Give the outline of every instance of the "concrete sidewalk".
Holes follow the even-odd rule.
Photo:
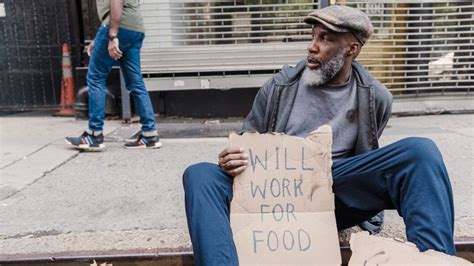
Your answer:
[[[0,167],[2,174],[0,190],[0,199],[3,199],[17,192],[69,160],[74,157],[79,153],[77,150],[69,149],[65,149],[64,142],[64,136],[79,136],[87,126],[87,121],[76,121],[71,118],[67,118],[46,116],[26,116],[23,114],[3,117],[0,117],[1,154]],[[107,126],[104,131],[105,134],[112,132],[122,125],[119,121],[108,121]]]
[[[1,258],[13,255],[108,254],[124,252],[148,252],[189,251],[190,245],[185,218],[181,177],[183,170],[190,164],[202,161],[216,162],[217,155],[227,144],[226,138],[163,138],[163,148],[157,150],[123,150],[124,132],[134,132],[139,126],[124,127],[117,121],[106,121],[106,127],[109,131],[106,151],[95,153],[80,153],[67,147],[62,140],[65,135],[80,134],[86,124],[69,118],[0,116],[1,132],[1,169],[0,234]],[[392,118],[381,140],[382,146],[409,136],[419,136],[431,138],[438,144],[447,165],[455,195],[456,221],[455,235],[457,240],[474,239],[473,172],[474,130],[474,115],[441,115]],[[402,221],[395,211],[389,211],[383,236],[404,238],[404,227]],[[189,123],[185,125],[159,124],[158,128],[172,132],[172,128],[190,132],[203,128],[203,124]],[[234,121],[232,125],[222,125],[214,128],[234,129],[239,123]],[[213,125],[205,125],[205,131],[213,132]]]

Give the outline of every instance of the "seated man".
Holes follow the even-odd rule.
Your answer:
[[[378,140],[390,116],[392,97],[388,90],[371,76],[355,59],[373,31],[369,18],[361,11],[346,6],[331,6],[312,13],[305,18],[305,22],[312,25],[312,41],[307,49],[308,57],[293,67],[286,67],[265,83],[256,96],[253,106],[243,125],[243,131],[272,132],[283,132],[290,135],[305,137],[312,131],[322,125],[327,124],[333,128],[333,190],[335,194],[335,211],[338,230],[360,224],[385,209],[396,209],[404,219],[408,241],[415,243],[421,251],[432,249],[449,254],[455,254],[453,238],[454,212],[451,185],[442,157],[436,146],[431,140],[422,138],[407,138],[379,149]],[[228,147],[218,155],[218,164],[202,163],[188,167],[183,175],[187,221],[197,265],[238,265],[238,260],[229,221],[233,177],[244,171],[248,163],[247,156],[240,147]]]

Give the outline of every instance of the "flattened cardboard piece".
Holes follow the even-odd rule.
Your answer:
[[[312,132],[307,139],[278,134],[246,133],[242,135],[231,134],[229,138],[231,147],[243,147],[249,158],[249,164],[244,172],[234,178],[230,220],[240,265],[340,265],[341,259],[334,210],[334,196],[332,192],[331,157],[332,133],[330,126],[324,126]]]
[[[415,244],[408,242],[401,242],[393,239],[374,236],[369,235],[368,232],[360,232],[351,235],[350,244],[352,254],[348,266],[355,266],[362,265],[366,266],[373,265],[455,265],[473,265],[469,262],[461,258],[444,254],[433,250],[429,250],[424,252],[419,251]]]

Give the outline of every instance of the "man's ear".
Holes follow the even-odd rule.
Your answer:
[[[356,57],[357,57],[360,51],[360,43],[356,42],[351,42],[349,46],[349,48],[347,52],[347,55],[355,58]]]

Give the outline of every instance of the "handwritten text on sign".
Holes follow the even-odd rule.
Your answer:
[[[258,249],[260,245],[275,253],[280,248],[290,251],[296,248],[302,251],[307,251],[311,246],[311,237],[304,229],[283,230],[283,232],[252,230],[254,252],[258,254]],[[289,178],[264,177],[261,184],[262,178],[256,178],[250,181],[252,197],[264,199],[268,197],[278,198],[293,197],[303,197],[303,179]],[[305,165],[305,148],[301,146],[301,155],[300,164],[288,160],[288,148],[274,147],[275,160],[269,163],[268,156],[268,151],[266,148],[264,154],[259,154],[254,150],[248,149],[252,171],[255,173],[257,167],[266,172],[270,166],[276,170],[283,169],[286,171],[312,171],[315,169]],[[260,204],[260,210],[261,222],[268,222],[265,218],[271,213],[271,221],[276,222],[281,222],[285,219],[286,222],[297,221],[294,204],[288,202],[284,204],[278,203],[272,205],[268,204]]]
[[[332,184],[330,177],[330,147],[332,138],[329,132],[318,139],[319,143],[311,140],[281,135],[251,133],[242,135],[231,135],[230,139],[232,147],[244,147],[246,153],[249,157],[249,164],[245,171],[234,179],[234,192],[231,204],[231,223],[240,263],[244,265],[249,264],[261,264],[286,263],[287,258],[278,256],[291,255],[296,266],[300,260],[313,260],[326,255],[321,253],[315,255],[317,248],[321,247],[322,239],[333,233],[337,241],[337,231],[335,227],[328,231],[323,227],[334,222]]]

